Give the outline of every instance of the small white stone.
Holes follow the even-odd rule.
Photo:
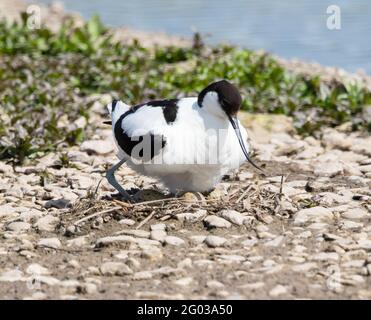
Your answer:
[[[10,231],[12,231],[18,233],[24,232],[29,230],[31,226],[30,224],[25,222],[17,221],[18,222],[13,222],[8,225],[7,225],[6,229]]]
[[[251,238],[253,239],[248,239],[243,241],[241,244],[246,247],[251,247],[257,244],[258,242],[259,241],[255,238]]]
[[[185,277],[174,281],[174,285],[175,284],[179,286],[188,286],[192,284],[193,282],[193,278],[191,277]]]
[[[122,219],[119,221],[119,225],[120,224],[131,226],[135,224],[136,222],[134,220],[130,219]]]
[[[149,271],[139,271],[141,272],[137,272],[133,274],[132,279],[135,280],[147,280],[152,278],[153,276],[151,272]]]
[[[278,285],[272,289],[269,293],[270,296],[273,297],[277,297],[283,294],[286,294],[287,293],[287,289],[286,287],[281,285]]]
[[[224,284],[218,281],[214,280],[209,280],[211,281],[207,281],[206,286],[211,289],[220,289],[224,287]]]
[[[242,262],[246,260],[246,258],[240,255],[220,255],[218,258],[222,260],[228,261],[231,262]]]
[[[253,283],[249,283],[239,286],[239,288],[249,290],[256,290],[261,288],[265,286],[265,283],[263,282],[257,282]]]
[[[90,153],[94,153],[100,155],[105,155],[110,153],[114,150],[114,146],[110,140],[87,140],[82,143],[80,147],[80,150],[84,152]]]
[[[339,260],[339,256],[338,253],[334,252],[322,252],[317,254],[312,257],[314,261],[315,260],[322,261],[326,261],[330,260],[335,261]]]
[[[106,276],[115,276],[115,275],[119,276],[131,274],[134,272],[124,263],[118,262],[105,262],[107,263],[103,263],[100,268],[101,273]]]
[[[340,223],[342,227],[342,228],[347,229],[356,229],[361,228],[363,227],[363,223],[356,222],[348,220],[344,220],[340,222]]]
[[[371,240],[366,239],[362,239],[358,241],[358,244],[360,248],[367,250],[371,250]]]
[[[57,285],[61,282],[58,279],[50,276],[42,275],[33,275],[32,278],[32,280],[37,282],[46,284],[52,286]]]
[[[14,269],[9,271],[3,272],[0,276],[0,282],[9,282],[24,281],[25,279],[23,275],[23,272],[17,269]]]
[[[114,234],[117,235],[128,235],[141,238],[149,238],[150,236],[150,232],[143,230],[139,230],[125,229],[120,231],[119,231]]]
[[[320,162],[315,166],[314,170],[314,174],[318,176],[325,177],[333,177],[337,175],[342,174],[344,169],[342,164],[340,162],[332,161],[330,162]]]
[[[166,244],[176,246],[180,246],[185,244],[185,241],[182,239],[178,237],[172,236],[166,236],[165,241]]]
[[[216,247],[220,247],[226,244],[227,240],[225,238],[217,236],[212,235],[208,235],[204,240],[207,245],[208,246],[214,248]]]
[[[167,235],[166,231],[158,229],[156,230],[152,230],[150,234],[150,239],[162,242],[164,242]]]
[[[342,212],[342,217],[346,218],[347,219],[360,219],[367,218],[369,215],[366,210],[365,210],[361,208],[355,208],[353,209],[349,209],[343,213]]]
[[[231,223],[228,221],[220,217],[214,215],[210,215],[205,218],[204,221],[207,227],[212,228],[229,228],[231,227]]]
[[[207,215],[207,211],[205,210],[199,210],[191,214],[190,212],[177,214],[176,217],[179,221],[189,222],[190,223],[194,223],[198,221],[201,221]]]
[[[51,215],[47,215],[45,216],[40,218],[34,225],[39,231],[53,232],[60,221],[60,219]]]
[[[163,254],[161,250],[161,249],[151,246],[153,247],[148,247],[142,251],[141,256],[143,258],[153,261],[158,261],[162,259],[163,258]]]
[[[328,209],[323,207],[318,206],[316,207],[308,208],[300,210],[295,214],[294,219],[294,224],[304,224],[308,222],[319,221],[328,221],[333,219],[333,215],[331,211],[331,210]]]
[[[50,274],[50,271],[46,268],[36,263],[33,263],[28,266],[26,270],[26,273],[33,275],[46,275]]]
[[[195,236],[190,236],[189,238],[192,242],[196,244],[199,244],[203,243],[206,237],[207,236],[201,235],[193,235]]]
[[[224,218],[230,222],[237,225],[243,225],[247,217],[238,212],[234,210],[222,210],[219,214]]]
[[[309,262],[307,263],[299,264],[291,267],[294,272],[302,272],[304,273],[309,271],[317,267],[317,264],[313,262]]]
[[[157,224],[151,225],[150,230],[151,228],[151,231],[159,230],[164,231],[166,231],[166,224],[162,223]]]
[[[177,266],[179,269],[183,269],[192,268],[193,264],[191,259],[189,258],[185,258],[184,260],[180,261],[177,265]]]
[[[96,246],[99,247],[109,246],[110,245],[124,243],[135,243],[139,245],[149,245],[149,246],[154,245],[158,245],[162,244],[158,241],[149,239],[141,238],[135,238],[131,236],[125,235],[120,235],[118,236],[112,236],[101,238],[99,238],[96,242]]]
[[[279,236],[274,239],[269,241],[268,241],[264,243],[264,246],[272,247],[276,247],[280,246],[284,238],[283,236]]]
[[[70,247],[83,247],[87,245],[88,243],[88,237],[86,236],[80,236],[66,241],[67,246]]]
[[[39,240],[37,244],[40,247],[44,247],[57,249],[61,247],[61,243],[59,239],[57,238],[43,238]]]

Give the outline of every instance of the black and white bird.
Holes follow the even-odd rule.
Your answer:
[[[150,101],[146,103],[131,107],[121,101],[114,101],[107,106],[111,116],[114,139],[117,145],[119,162],[107,171],[106,177],[112,186],[125,198],[129,200],[130,196],[115,179],[114,172],[124,163],[137,172],[143,175],[158,178],[173,193],[180,191],[204,192],[213,190],[227,172],[239,167],[246,159],[256,167],[249,157],[249,145],[247,141],[247,133],[237,118],[237,113],[241,107],[242,99],[240,94],[236,87],[226,80],[222,80],[209,85],[199,93],[198,97]]]

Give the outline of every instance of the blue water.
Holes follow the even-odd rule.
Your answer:
[[[66,9],[80,12],[86,19],[97,12],[105,23],[112,26],[127,26],[147,31],[163,31],[173,35],[190,36],[196,30],[207,36],[207,42],[213,44],[223,42],[234,44],[253,49],[262,49],[287,58],[299,58],[331,66],[338,66],[350,71],[356,71],[362,69],[371,75],[371,1],[367,0],[217,0],[210,1],[192,0],[138,0],[134,1],[96,0],[63,0]],[[341,30],[329,30],[326,25],[327,17],[326,9],[331,3],[339,6],[341,10]],[[50,0],[41,0],[41,2],[50,3]]]

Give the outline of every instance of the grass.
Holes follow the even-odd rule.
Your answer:
[[[122,98],[126,103],[134,104],[150,99],[162,97],[167,98],[194,95],[210,82],[223,78],[231,80],[240,88],[244,98],[243,109],[252,112],[264,112],[293,116],[298,133],[305,135],[315,134],[322,126],[335,126],[351,120],[354,129],[371,129],[370,124],[361,119],[364,106],[371,104],[371,93],[359,87],[336,82],[329,84],[321,82],[319,78],[293,74],[284,69],[269,54],[259,54],[249,50],[226,46],[207,48],[202,45],[202,41],[197,36],[194,47],[188,48],[173,47],[145,49],[138,43],[124,44],[113,41],[109,31],[95,16],[82,27],[75,27],[72,21],[67,21],[57,34],[45,28],[30,31],[26,26],[26,15],[23,15],[23,24],[0,22],[0,158],[20,163],[56,150],[62,146],[77,144],[94,132],[94,126],[79,127],[74,122],[82,117],[89,119],[89,110],[95,102],[93,95],[108,93],[114,98]]]

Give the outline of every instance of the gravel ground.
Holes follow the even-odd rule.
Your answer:
[[[211,194],[187,193],[174,199],[154,180],[138,175],[124,166],[117,175],[122,184],[134,193],[137,203],[130,205],[112,196],[113,190],[104,178],[97,188],[107,167],[116,161],[110,129],[103,125],[96,133],[94,140],[84,142],[80,147],[65,149],[68,167],[63,167],[59,158],[54,153],[24,167],[14,167],[0,161],[0,297],[4,299],[74,299],[145,298],[149,299],[260,298],[371,298],[371,228],[370,219],[371,137],[347,132],[347,126],[323,130],[321,139],[302,138],[293,134],[290,119],[279,116],[264,116],[276,126],[257,126],[246,114],[241,117],[249,130],[255,152],[254,157],[267,173],[265,177],[254,172],[251,166],[246,165],[226,178]],[[98,113],[91,121],[101,123],[103,119]]]

